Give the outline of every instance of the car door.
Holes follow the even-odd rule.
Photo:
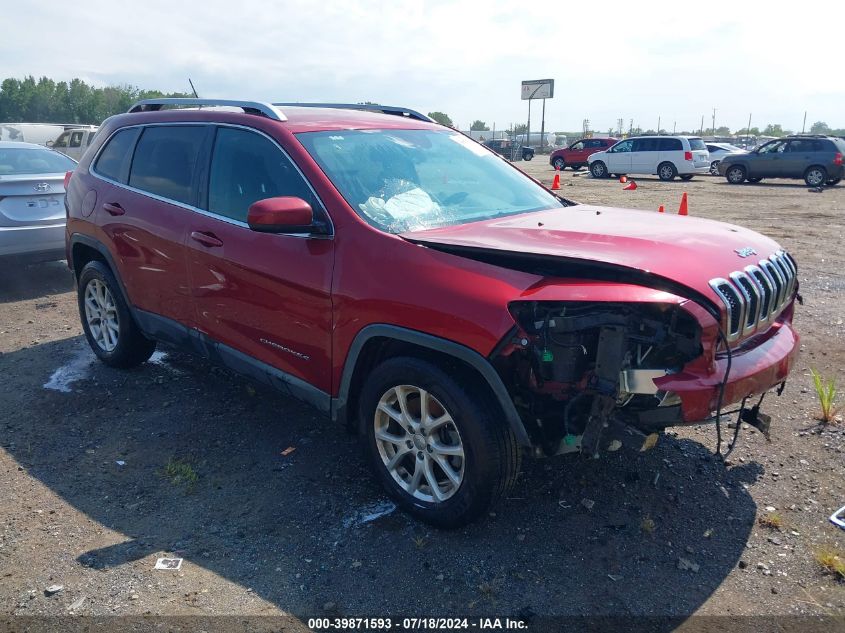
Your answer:
[[[624,174],[631,173],[631,154],[634,141],[631,139],[620,142],[613,146],[605,155],[607,159],[607,167],[609,173],[615,173]]]
[[[783,172],[782,166],[783,153],[786,148],[786,141],[776,140],[763,145],[758,151],[748,156],[748,176],[757,178],[770,177],[780,177]]]
[[[819,154],[821,150],[821,140],[808,138],[804,139],[794,139],[787,141],[786,147],[781,155],[780,163],[781,177],[798,178],[803,177],[805,169],[813,164],[823,164],[824,160]]]
[[[197,193],[199,152],[204,140],[213,128],[199,125],[159,125],[142,128],[137,127],[120,130],[107,141],[92,168],[92,173],[104,180],[97,192],[97,222],[109,238],[120,276],[132,303],[145,321],[143,326],[165,339],[181,343],[186,333],[185,327],[194,320],[187,273],[184,240]]]
[[[261,233],[251,230],[247,223],[248,208],[254,201],[289,195],[310,202],[316,218],[331,226],[320,201],[296,166],[276,142],[262,133],[239,127],[219,126],[212,144],[208,183],[201,211],[193,214],[187,236],[188,263],[198,331],[215,343],[225,362],[242,361],[254,370],[264,371],[251,358],[282,371],[286,376],[303,381],[326,393],[330,392],[330,351],[332,324],[331,286],[334,242],[330,235]]]
[[[571,145],[564,154],[565,159],[568,164],[579,164],[587,162],[587,153],[585,149],[586,140],[579,140]]]
[[[629,173],[640,174],[652,174],[656,172],[658,152],[658,147],[659,139],[653,138],[635,138],[633,144],[631,156],[631,167]]]
[[[83,152],[83,140],[85,132],[81,130],[76,130],[71,132],[68,143],[67,155],[78,161],[80,159]]]

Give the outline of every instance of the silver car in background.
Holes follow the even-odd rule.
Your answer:
[[[65,258],[65,229],[66,213],[64,205],[65,190],[64,181],[66,173],[75,170],[76,162],[63,154],[32,143],[0,141],[0,258],[14,257],[32,261],[47,261]]]

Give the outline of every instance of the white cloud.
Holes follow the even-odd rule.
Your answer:
[[[410,2],[285,0],[278,2],[196,0],[119,3],[97,0],[58,3],[43,1],[21,3],[6,14],[6,27],[0,46],[4,76],[45,75],[58,79],[78,77],[100,84],[123,83],[165,90],[186,90],[189,75],[203,96],[233,96],[272,100],[376,101],[447,112],[463,127],[477,117],[501,127],[526,119],[527,106],[519,100],[519,81],[550,76],[556,80],[556,97],[547,103],[547,129],[577,129],[585,117],[598,129],[608,129],[619,117],[653,128],[661,116],[663,127],[695,127],[717,107],[717,125],[743,126],[750,111],[758,125],[772,121],[799,130],[804,110],[809,110],[808,123],[820,119],[844,127],[845,84],[838,78],[845,2],[829,0],[813,4],[813,20],[794,30],[790,25],[802,12],[783,3],[628,3],[607,0],[602,3],[437,1]]]

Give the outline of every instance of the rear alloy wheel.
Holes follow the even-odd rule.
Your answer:
[[[566,163],[564,159],[562,157],[558,157],[554,159],[553,163],[553,167],[557,170],[563,171],[566,167]]]
[[[590,166],[590,172],[594,178],[604,178],[608,176],[606,165],[601,161],[594,161]]]
[[[725,174],[727,181],[731,184],[741,184],[746,178],[746,172],[745,168],[739,165],[735,165],[728,168]]]
[[[108,267],[100,261],[91,261],[83,268],[80,274],[78,284],[78,304],[84,332],[92,351],[106,364],[113,367],[124,368],[134,367],[146,361],[155,350],[156,342],[144,337],[134,321],[114,276]]]
[[[715,176],[719,175],[718,166],[720,161],[716,160],[711,162],[709,173]]]
[[[472,375],[452,371],[448,374],[432,363],[418,358],[399,357],[390,359],[375,368],[367,379],[359,401],[359,420],[367,459],[389,494],[401,508],[423,521],[439,527],[452,528],[464,525],[484,514],[513,484],[518,471],[520,454],[515,438],[500,412],[489,406],[490,396]]]
[[[823,185],[827,182],[828,178],[827,172],[824,168],[817,166],[809,167],[804,175],[805,183],[809,186],[814,187],[818,187]]]
[[[664,162],[659,165],[657,170],[657,174],[661,181],[673,181],[677,174],[677,170],[673,163],[668,162]]]
[[[683,174],[685,175],[680,175],[680,179],[684,181],[688,181],[692,179],[694,175],[692,174]]]

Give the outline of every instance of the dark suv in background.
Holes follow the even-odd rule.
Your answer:
[[[522,161],[529,161],[533,159],[535,152],[534,148],[527,146],[520,146],[512,140],[506,139],[489,139],[482,144],[493,151],[509,160],[514,161],[521,157]]]
[[[839,137],[819,135],[795,135],[771,141],[748,153],[725,155],[717,168],[730,184],[739,184],[746,181],[753,183],[758,182],[764,178],[803,178],[808,186],[817,187],[826,185],[831,186],[838,184],[845,174],[843,159],[845,155],[845,140]]]

